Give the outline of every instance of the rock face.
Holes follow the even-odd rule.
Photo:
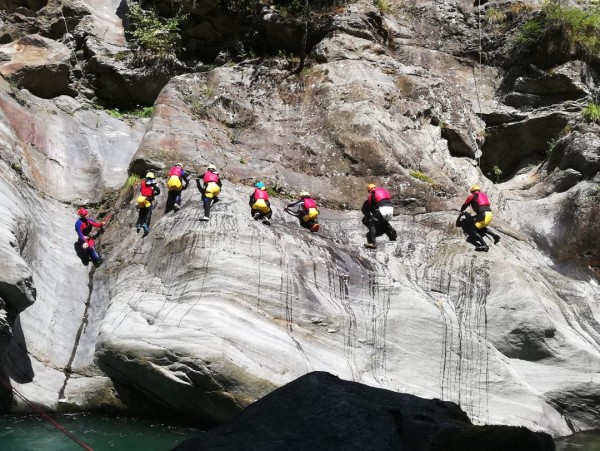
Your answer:
[[[456,404],[437,400],[428,400],[409,395],[373,388],[360,384],[341,380],[327,373],[313,371],[269,394],[246,409],[225,425],[196,435],[176,447],[176,451],[195,450],[234,450],[238,449],[269,450],[287,449],[292,450],[320,449],[337,450],[393,449],[398,450],[451,450],[510,449],[527,451],[540,450],[555,450],[551,436],[543,433],[533,433],[523,428],[511,428],[499,426],[479,427],[474,426]]]
[[[585,97],[596,92],[592,82],[562,61],[555,78],[516,65],[510,72],[476,63],[477,13],[471,2],[420,2],[411,10],[394,4],[393,14],[383,15],[365,1],[330,13],[330,32],[310,49],[311,60],[299,74],[290,70],[300,62],[281,57],[265,57],[172,78],[159,93],[151,120],[119,120],[88,106],[105,78],[111,89],[120,84],[130,93],[138,87],[115,55],[124,47],[115,26],[105,43],[97,36],[104,23],[116,24],[118,4],[108,2],[79,25],[73,55],[85,45],[86,67],[94,70],[75,97],[40,98],[0,80],[0,206],[7,212],[0,223],[0,252],[7,267],[0,274],[0,295],[5,304],[0,329],[14,335],[4,349],[6,371],[20,391],[49,409],[154,410],[191,417],[208,424],[221,423],[278,387],[312,371],[326,370],[342,378],[376,387],[457,403],[475,423],[520,425],[561,435],[598,426],[598,413],[593,401],[599,389],[600,348],[598,316],[600,248],[593,226],[597,214],[598,126],[578,121]],[[163,214],[167,168],[179,161],[193,175],[202,173],[209,162],[218,166],[225,185],[209,222],[199,222],[201,198],[192,181],[179,212]],[[489,253],[476,253],[454,222],[471,183],[480,183],[493,201],[494,226],[503,238]],[[388,187],[394,197],[398,240],[392,244],[380,237],[377,251],[363,249],[365,231],[359,212],[369,181]],[[99,242],[107,262],[97,271],[82,266],[73,251],[75,208],[84,203],[115,216]],[[134,187],[123,186],[128,172],[143,176],[149,168],[157,172],[162,187],[149,236],[135,235]],[[282,209],[305,188],[319,201],[322,232],[310,234]],[[248,197],[256,180],[267,182],[275,214],[270,228],[249,216]],[[129,95],[115,88],[111,96]]]

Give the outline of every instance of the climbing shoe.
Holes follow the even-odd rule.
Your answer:
[[[140,225],[136,225],[136,233],[140,233],[139,232],[141,228]]]
[[[364,246],[366,248],[372,249],[376,249],[377,247],[378,246],[374,243],[365,243]]]
[[[269,220],[267,219],[265,219],[261,222],[264,224],[268,226],[271,224]]]
[[[258,221],[260,219],[261,215],[261,214],[257,212],[258,213],[255,213],[253,217],[254,219],[254,220]]]
[[[320,224],[316,223],[310,227],[311,232],[315,233],[319,231],[320,229]]]
[[[494,241],[495,246],[497,243],[498,245],[498,241],[499,242],[501,237],[499,235],[495,235],[493,239]]]
[[[203,217],[202,218],[201,216],[200,221],[209,221],[209,217],[205,216]]]
[[[148,235],[149,231],[149,228],[145,223],[142,227],[144,231],[143,237],[144,235],[144,237]]]
[[[484,246],[478,246],[474,249],[477,251],[487,252],[489,251],[489,247],[486,245]]]
[[[180,204],[176,203],[173,206],[173,207],[176,212],[180,210],[181,207]]]

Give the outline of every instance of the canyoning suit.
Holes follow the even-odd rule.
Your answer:
[[[312,232],[319,232],[320,226],[317,220],[319,213],[316,203],[311,197],[305,197],[300,200],[287,205],[285,208],[287,212],[298,218],[301,226],[308,229]]]
[[[86,250],[93,263],[97,266],[102,263],[102,259],[98,253],[95,246],[95,242],[90,235],[94,228],[99,228],[103,227],[104,223],[100,223],[90,218],[80,218],[75,222],[75,227],[78,237],[78,243],[82,249]]]
[[[184,170],[180,166],[175,166],[170,169],[169,176],[167,183],[168,191],[165,214],[173,210],[178,211],[181,207],[181,192],[187,188],[189,182],[188,177]]]
[[[461,208],[461,215],[470,206],[476,214],[473,225],[469,230],[469,234],[474,242],[478,244],[478,248],[487,249],[488,247],[484,240],[482,235],[490,235],[496,244],[500,239],[501,237],[486,227],[491,223],[493,217],[488,196],[484,193],[480,191],[475,191],[466,199]]]
[[[154,179],[148,178],[141,179],[140,188],[140,193],[137,199],[137,207],[140,208],[136,225],[136,229],[139,233],[140,228],[143,228],[144,232],[144,236],[148,234],[152,215],[152,211],[154,208],[154,197],[160,194],[160,189]]]
[[[389,192],[384,188],[378,187],[371,190],[368,197],[362,206],[361,211],[364,216],[362,222],[369,230],[366,236],[368,243],[372,244],[376,244],[376,237],[386,234],[390,241],[395,241],[397,237],[396,231],[389,222],[393,215],[393,206]]]
[[[256,220],[262,220],[266,223],[268,223],[272,216],[272,210],[270,206],[269,196],[265,188],[256,188],[252,194],[250,195],[249,204],[251,208],[251,213],[252,217]]]
[[[218,174],[216,171],[207,170],[203,175],[201,179],[196,179],[197,185],[202,197],[204,212],[204,219],[209,219],[211,206],[215,203],[219,202],[218,196],[221,191],[222,183]]]

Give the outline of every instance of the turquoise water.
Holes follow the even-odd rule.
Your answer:
[[[555,441],[557,451],[600,451],[600,432],[580,432],[582,433],[577,433],[570,436],[557,439]]]
[[[122,417],[109,417],[77,414],[79,415],[53,415],[52,417],[75,436],[95,451],[133,451],[137,450],[150,451],[163,451],[168,450],[194,433],[194,429],[169,425],[156,421]],[[38,416],[0,416],[0,450],[5,451],[80,451],[84,449],[55,428],[52,424]]]

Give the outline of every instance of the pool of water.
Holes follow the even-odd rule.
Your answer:
[[[168,425],[163,422],[124,417],[114,417],[78,414],[79,415],[53,415],[52,417],[76,437],[86,444],[95,451],[109,450],[114,451],[132,451],[136,450],[153,451],[167,451],[197,431],[191,428]],[[49,422],[38,416],[0,416],[0,451],[79,451],[83,448],[57,429]]]
[[[600,431],[595,432],[580,432],[567,437],[563,437],[555,440],[556,448],[557,451],[600,451]]]

